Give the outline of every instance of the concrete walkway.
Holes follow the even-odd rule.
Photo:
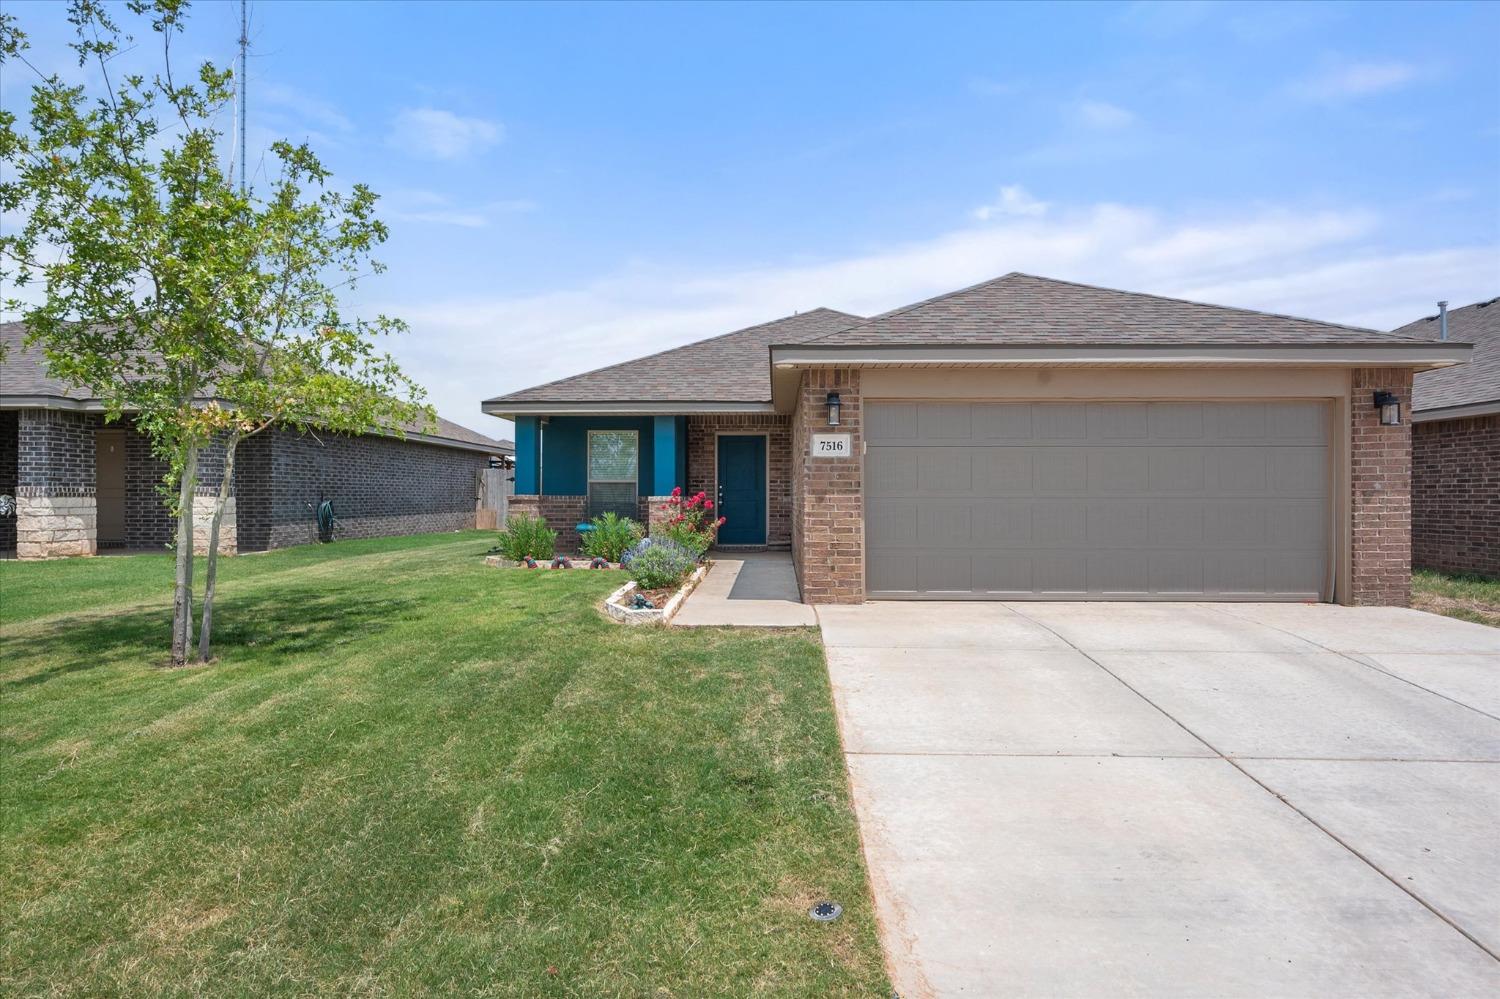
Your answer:
[[[813,607],[802,603],[790,555],[786,552],[717,553],[710,553],[713,564],[704,580],[688,598],[672,622],[676,626],[812,627],[818,625]]]
[[[885,945],[900,996],[1462,997],[1500,993],[1500,631],[1409,610],[1318,605],[975,603],[925,602],[818,608],[844,745]]]

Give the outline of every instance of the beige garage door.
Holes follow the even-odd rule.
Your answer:
[[[1329,585],[1330,405],[1312,400],[1233,403],[1035,403],[869,402],[866,407],[866,511],[867,587],[870,597],[956,599],[1322,599]]]

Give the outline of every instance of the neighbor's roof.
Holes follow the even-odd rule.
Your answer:
[[[774,343],[802,343],[860,321],[861,317],[825,308],[819,308],[636,359],[486,400],[483,405],[486,412],[505,412],[508,404],[631,402],[717,403],[722,402],[763,403],[771,399],[767,349]]]
[[[1449,340],[1473,344],[1473,354],[1469,363],[1456,367],[1418,373],[1415,380],[1413,412],[1500,403],[1500,296],[1449,311]],[[1398,328],[1394,333],[1434,340],[1440,337],[1439,317],[1435,314]]]
[[[50,375],[44,352],[41,347],[24,345],[25,324],[18,322],[0,323],[0,342],[3,346],[4,359],[0,366],[0,405],[9,408],[51,408],[89,409],[100,401],[87,390],[72,387],[67,383]],[[435,426],[413,423],[403,427],[403,432],[435,443],[456,444],[472,450],[489,450],[497,454],[514,454],[514,442],[493,439],[455,423],[438,417]]]
[[[1106,346],[1259,345],[1271,346],[1391,344],[1422,339],[1308,319],[1110,289],[1012,272],[1001,277],[882,314],[815,340],[816,346],[987,345]]]

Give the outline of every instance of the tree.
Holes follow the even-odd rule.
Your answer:
[[[5,308],[22,314],[29,342],[42,345],[53,374],[100,396],[112,421],[129,411],[169,469],[165,482],[176,519],[172,662],[185,663],[193,650],[194,507],[200,454],[212,445],[225,448],[224,482],[213,501],[199,655],[208,658],[219,532],[239,441],[279,422],[351,433],[401,429],[431,413],[419,404],[421,392],[375,344],[380,336],[406,330],[403,322],[383,315],[367,320],[343,314],[339,296],[363,275],[384,269],[370,256],[388,234],[375,213],[376,195],[361,184],[344,193],[330,186],[330,174],[309,147],[278,141],[271,148],[273,179],[264,198],[238,189],[220,160],[225,138],[219,123],[232,99],[231,72],[204,62],[189,81],[174,77],[171,47],[188,14],[186,0],[129,0],[128,13],[147,19],[162,48],[158,72],[116,76],[113,65],[132,42],[100,0],[71,0],[68,9],[79,67],[97,67],[101,83],[91,96],[88,86],[41,74],[31,93],[29,129],[0,111],[0,210],[24,215],[24,225],[0,236],[0,275],[40,291],[40,302],[8,301]],[[0,15],[0,60],[24,63],[25,40],[12,18]]]

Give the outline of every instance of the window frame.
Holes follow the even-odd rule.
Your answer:
[[[640,431],[635,429],[591,429],[586,432],[585,473],[586,489],[591,488],[594,483],[631,483],[639,494],[640,460]],[[596,434],[627,435],[634,440],[634,471],[630,477],[609,479],[594,477],[592,467],[592,440]]]

